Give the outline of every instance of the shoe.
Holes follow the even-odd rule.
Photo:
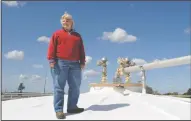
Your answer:
[[[64,113],[62,112],[56,112],[56,117],[59,119],[65,119],[66,118]]]
[[[84,108],[77,108],[75,109],[69,109],[68,108],[67,113],[80,113],[84,111]]]

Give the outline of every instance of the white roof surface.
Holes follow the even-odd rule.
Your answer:
[[[78,105],[85,108],[84,112],[79,114],[75,114],[71,115],[67,114],[66,120],[88,120],[90,119],[97,120],[101,119],[106,120],[113,120],[117,119],[121,120],[125,119],[130,120],[151,120],[149,119],[162,120],[166,119],[169,120],[191,120],[191,99],[178,98],[165,96],[159,96],[147,94],[143,94],[129,91],[124,92],[128,95],[125,96],[115,91],[111,88],[105,88],[101,90],[95,90],[92,88],[90,92],[81,94]],[[2,119],[5,120],[55,120],[57,119],[54,112],[53,105],[53,96],[46,96],[44,97],[37,97],[13,100],[3,101],[2,104]],[[65,97],[65,104],[64,111],[66,111],[67,98],[67,94]]]

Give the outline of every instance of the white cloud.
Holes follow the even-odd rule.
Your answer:
[[[86,56],[85,60],[86,58],[86,64],[88,64],[92,61],[92,57],[88,56]]]
[[[83,72],[83,79],[87,79],[89,77],[94,77],[99,75],[101,73],[99,72],[98,72],[92,69],[88,70],[87,70]]]
[[[42,42],[49,43],[50,39],[50,38],[46,36],[42,36],[37,39],[38,42]]]
[[[26,75],[21,74],[19,77],[20,80],[28,80],[30,78]]]
[[[10,7],[17,7],[21,6],[21,7],[25,5],[26,3],[26,2],[12,1],[2,1],[2,3]]]
[[[114,32],[103,32],[103,36],[100,38],[103,40],[111,40],[109,41],[119,43],[130,42],[135,42],[137,39],[137,37],[132,35],[130,35],[124,30],[120,28],[116,28]]]
[[[22,51],[15,50],[10,52],[9,51],[6,55],[5,53],[5,57],[8,59],[17,60],[23,60],[24,58],[24,52]]]
[[[137,65],[142,65],[148,63],[143,59],[141,59],[135,58],[131,60]]]
[[[37,64],[33,64],[33,68],[43,68],[43,65]]]
[[[187,34],[191,34],[191,26],[190,28],[187,28],[183,31]]]
[[[37,75],[32,75],[30,79],[32,81],[42,80],[43,78],[41,76]]]
[[[45,78],[40,77],[42,76],[36,75],[28,75],[20,74],[19,79],[22,81],[32,81],[41,80]]]

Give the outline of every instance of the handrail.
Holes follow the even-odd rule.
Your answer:
[[[19,94],[23,94],[21,95],[28,94],[54,94],[52,93],[42,93],[30,92],[21,92],[23,93],[15,92],[5,92],[1,94],[12,94],[12,95],[16,94],[14,95]]]
[[[1,99],[2,101],[14,99],[26,98],[33,97],[49,96],[54,95],[51,93],[38,93],[28,92],[30,93],[26,92],[24,93],[12,92],[4,92],[6,93],[2,93],[1,97],[3,97]]]

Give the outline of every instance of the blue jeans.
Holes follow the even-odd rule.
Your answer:
[[[58,59],[56,62],[55,66],[52,68],[51,69],[51,74],[53,79],[54,93],[54,108],[55,112],[63,111],[64,103],[64,90],[67,80],[67,82],[69,86],[68,97],[67,108],[68,110],[77,108],[77,105],[80,93],[81,77],[81,70],[80,63],[77,61],[71,61]]]

